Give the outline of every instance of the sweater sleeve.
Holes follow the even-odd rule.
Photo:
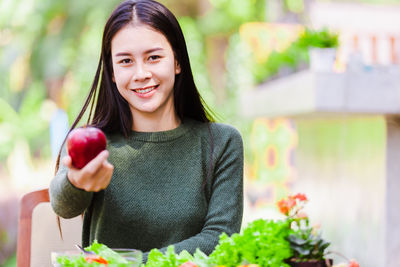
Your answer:
[[[196,235],[180,242],[173,244],[177,253],[184,249],[193,254],[197,248],[208,255],[213,251],[219,240],[219,236],[224,232],[230,236],[234,233],[239,232],[241,227],[243,211],[243,145],[241,135],[237,130],[230,126],[222,125],[222,127],[216,127],[213,131],[213,136],[215,148],[214,155],[215,159],[214,174],[210,186],[210,196],[208,210],[202,230]],[[160,249],[164,254],[166,247]],[[144,255],[146,261],[149,251]],[[223,139],[219,136],[226,136]]]
[[[87,192],[72,185],[67,177],[68,168],[60,162],[59,168],[55,176],[50,183],[49,192],[50,201],[53,209],[58,216],[65,218],[72,218],[77,216],[83,213],[90,204],[92,199],[93,193],[91,192]],[[65,145],[62,149],[62,151],[60,159],[66,155],[66,150]]]

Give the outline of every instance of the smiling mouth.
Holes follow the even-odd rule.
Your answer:
[[[132,91],[133,91],[140,94],[145,94],[152,91],[152,90],[156,89],[159,85],[154,85],[156,86],[151,86],[143,88],[132,89]]]

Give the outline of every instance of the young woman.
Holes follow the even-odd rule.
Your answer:
[[[243,196],[243,151],[241,135],[233,127],[212,121],[194,84],[186,46],[181,29],[174,15],[160,3],[150,0],[127,0],[119,5],[113,12],[105,25],[100,59],[93,85],[83,108],[72,126],[75,127],[90,104],[95,107],[94,114],[89,111],[89,124],[101,129],[106,133],[108,141],[107,149],[81,169],[74,168],[64,146],[61,151],[62,164],[58,165],[56,174],[50,185],[50,199],[54,210],[60,217],[69,218],[84,214],[82,245],[87,246],[95,239],[113,248],[134,248],[147,252],[155,247],[164,251],[168,245],[174,245],[177,253],[184,249],[194,253],[197,247],[207,254],[211,253],[218,242],[220,233],[224,232],[230,235],[240,230],[242,218]]]

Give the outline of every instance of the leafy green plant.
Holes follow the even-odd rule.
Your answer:
[[[13,267],[17,266],[16,261],[16,254],[14,254],[16,253],[12,254],[12,256],[7,259],[1,266],[4,267]]]
[[[338,47],[339,43],[338,37],[339,39],[339,37],[338,33],[331,32],[328,28],[324,28],[320,30],[313,30],[309,28],[306,28],[305,30],[300,36],[298,41],[300,46],[305,47],[329,48],[334,48]]]
[[[291,45],[282,51],[272,51],[266,60],[260,63],[253,62],[252,71],[251,69],[255,82],[260,83],[275,77],[298,71],[302,65],[307,65],[309,61],[308,49],[311,47],[324,48],[336,48],[339,44],[339,34],[332,32],[326,28],[319,30],[313,30],[307,27],[301,35],[300,35],[298,39],[291,43]]]
[[[291,247],[293,251],[293,258],[298,259],[299,261],[311,259],[324,260],[324,255],[325,249],[331,244],[323,239],[320,234],[314,235],[311,228],[307,228],[305,229],[300,229],[290,234],[288,238],[290,242]]]
[[[260,219],[250,223],[240,234],[233,234],[230,238],[225,234],[221,234],[219,243],[209,257],[211,264],[220,265],[231,267],[249,263],[267,267],[272,266],[282,267],[289,266],[285,263],[285,259],[290,258],[292,253],[288,239],[289,231],[288,232],[289,222],[280,220],[281,221],[266,220]]]
[[[175,267],[183,265],[185,263],[189,262],[193,263],[193,266],[202,267],[209,267],[208,260],[208,256],[198,249],[196,251],[192,256],[188,251],[184,250],[179,253],[175,253],[174,246],[170,244],[167,248],[166,253],[163,253],[157,249],[152,249],[149,254],[146,264],[142,264],[141,267]]]
[[[278,75],[282,72],[294,72],[303,64],[308,64],[308,53],[307,48],[303,46],[297,41],[294,41],[288,48],[281,52],[273,51],[265,62],[254,64],[252,71],[255,81],[259,83],[272,78]]]

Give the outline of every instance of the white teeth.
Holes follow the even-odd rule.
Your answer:
[[[154,90],[156,86],[154,86],[149,88],[143,89],[135,89],[134,91],[138,93],[145,94],[143,93],[147,93],[153,90],[153,88]]]

